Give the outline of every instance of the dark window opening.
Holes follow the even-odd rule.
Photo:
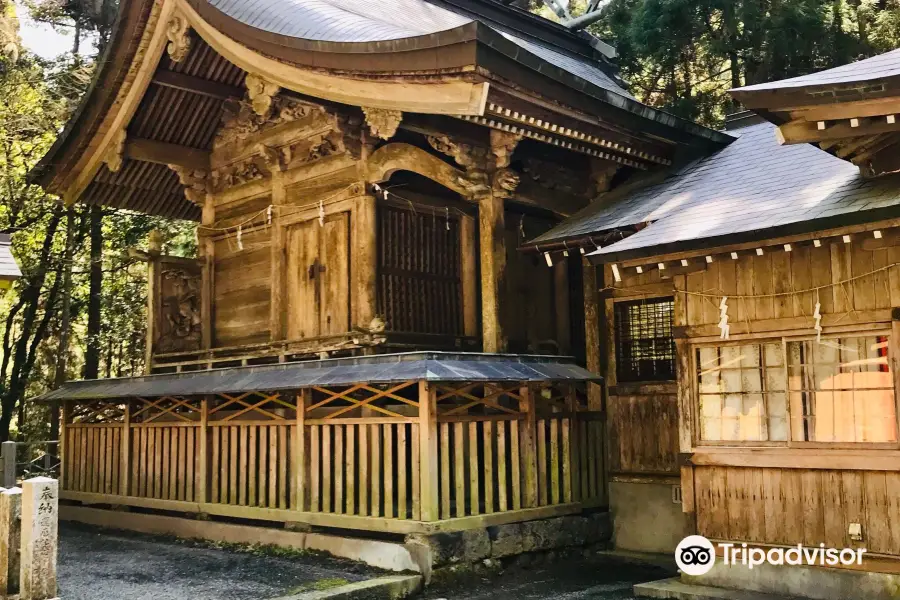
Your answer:
[[[616,303],[614,309],[617,377],[618,382],[666,381],[675,379],[675,346],[673,332],[674,298],[661,298],[657,299],[622,302]]]

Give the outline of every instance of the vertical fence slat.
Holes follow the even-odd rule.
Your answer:
[[[553,418],[549,419],[550,431],[550,480],[551,492],[549,496],[550,502],[555,505],[560,503],[560,488],[559,490],[560,478],[559,443],[559,427],[560,423],[559,419]]]
[[[369,429],[367,424],[364,423],[359,425],[359,438],[358,442],[359,450],[359,478],[358,483],[359,505],[359,514],[366,517],[370,514],[368,501],[371,483],[370,484],[369,472],[370,456],[369,437],[368,435]]]
[[[563,496],[563,502],[568,503],[572,502],[571,456],[572,456],[570,438],[570,419],[563,419],[562,422],[562,474]]]
[[[507,491],[507,462],[509,458],[507,451],[507,429],[511,423],[507,421],[499,421],[497,424],[497,481],[498,503],[500,511],[509,511]]]
[[[334,438],[334,454],[335,458],[333,467],[334,471],[334,503],[333,512],[341,514],[344,510],[344,485],[345,481],[344,472],[345,463],[344,458],[344,445],[343,426],[337,425],[332,427]]]
[[[419,490],[421,489],[420,484],[421,479],[420,476],[421,465],[420,460],[420,448],[419,425],[414,423],[410,425],[411,451],[410,449],[412,473],[412,520],[421,520],[421,506]]]
[[[322,425],[322,453],[321,457],[322,461],[322,508],[323,512],[332,512],[331,496],[333,479],[333,472],[331,463],[332,455],[331,439],[332,427],[329,425]]]
[[[379,517],[382,515],[381,497],[381,451],[380,428],[378,425],[372,425],[370,430],[371,436],[371,502],[372,516]]]
[[[401,423],[398,425],[397,448],[397,479],[398,483],[397,492],[397,502],[398,510],[397,517],[400,519],[408,519],[407,494],[407,423]],[[444,483],[445,486],[449,486],[449,477]],[[449,505],[448,507],[448,518],[449,516]]]
[[[238,467],[240,455],[239,428],[233,425],[228,427],[229,435],[229,486],[228,503],[237,505],[239,497],[239,490]]]
[[[464,451],[464,423],[458,422],[453,424],[454,434],[454,455],[455,477],[455,491],[456,517],[461,517],[466,515],[465,505],[466,493],[466,481]]]
[[[321,496],[320,493],[320,468],[321,464],[320,445],[320,431],[322,426],[316,425],[310,426],[310,465],[311,469],[310,484],[310,511],[317,512],[321,510],[320,501]]]
[[[478,433],[477,429],[478,423],[470,422],[468,429],[469,453],[469,477],[470,515],[476,515],[480,514],[480,488],[479,481],[480,471],[478,457]]]
[[[495,474],[493,462],[493,422],[486,421],[482,423],[483,429],[483,460],[485,512],[490,513],[494,512],[494,480]]]
[[[384,456],[384,517],[389,518],[394,518],[394,509],[393,480],[394,474],[393,451],[394,441],[393,428],[393,424],[386,424],[383,426],[384,436],[383,450]]]
[[[546,420],[540,418],[537,422],[537,438],[538,490],[538,501],[540,507],[548,504],[547,475]]]
[[[440,432],[440,454],[441,476],[440,486],[441,490],[441,519],[446,519],[451,517],[451,505],[450,446],[450,424],[445,422],[439,424]]]
[[[278,432],[278,426],[267,426],[268,434],[268,456],[267,473],[268,493],[266,506],[270,508],[277,508],[277,492]]]
[[[291,432],[291,428],[285,425],[278,425],[279,448],[278,475],[278,483],[279,493],[278,508],[283,509],[288,508],[289,495],[288,486],[287,463],[286,457],[289,445],[289,436]]]
[[[346,442],[346,469],[345,514],[356,514],[356,450],[355,431],[356,427],[353,423],[345,426],[346,430],[345,434]]]

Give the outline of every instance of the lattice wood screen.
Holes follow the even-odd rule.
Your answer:
[[[437,215],[432,209],[421,212],[384,205],[378,208],[378,310],[385,320],[389,331],[452,335],[463,335],[460,241],[459,221],[452,216]]]

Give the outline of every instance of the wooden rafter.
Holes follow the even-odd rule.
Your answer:
[[[780,126],[777,130],[778,141],[782,144],[795,144],[820,142],[824,140],[829,140],[870,136],[886,133],[893,133],[900,132],[900,123],[890,123],[884,119],[857,119],[855,127],[850,121],[830,122],[826,123],[824,129],[820,129],[819,123],[799,119]]]
[[[210,167],[209,158],[209,152],[205,150],[152,140],[137,138],[126,139],[125,148],[125,156],[131,159],[158,164],[171,165],[182,167],[196,171],[208,171]]]
[[[186,74],[162,69],[158,69],[153,78],[152,83],[165,87],[189,92],[200,95],[224,100],[239,99],[243,96],[244,92],[241,88]]]

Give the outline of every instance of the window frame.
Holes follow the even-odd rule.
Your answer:
[[[900,450],[900,396],[897,389],[897,374],[893,368],[893,358],[897,341],[894,334],[890,328],[881,327],[868,330],[856,330],[822,335],[822,339],[887,336],[889,340],[887,358],[893,370],[895,417],[897,422],[898,440],[894,442],[819,442],[797,441],[793,440],[793,432],[788,370],[789,366],[788,343],[815,340],[817,336],[808,334],[773,336],[755,338],[693,342],[688,345],[689,350],[691,409],[692,445],[696,448],[744,448],[748,447],[767,448],[854,450]],[[760,346],[781,342],[784,360],[783,373],[787,398],[786,411],[788,437],[787,441],[739,441],[705,440],[701,439],[701,400],[697,355],[699,348],[715,348],[727,346]],[[768,401],[765,408],[768,417]]]
[[[608,316],[609,337],[611,344],[611,350],[608,354],[614,359],[614,365],[610,372],[615,377],[614,382],[616,386],[631,386],[675,384],[678,380],[678,349],[676,333],[676,312],[678,299],[673,295],[662,294],[650,296],[626,297],[611,299]],[[672,368],[672,377],[668,379],[646,379],[624,380],[620,379],[620,365],[619,355],[620,343],[617,324],[617,313],[621,304],[637,304],[660,303],[667,301],[672,301],[672,343],[673,347]]]

